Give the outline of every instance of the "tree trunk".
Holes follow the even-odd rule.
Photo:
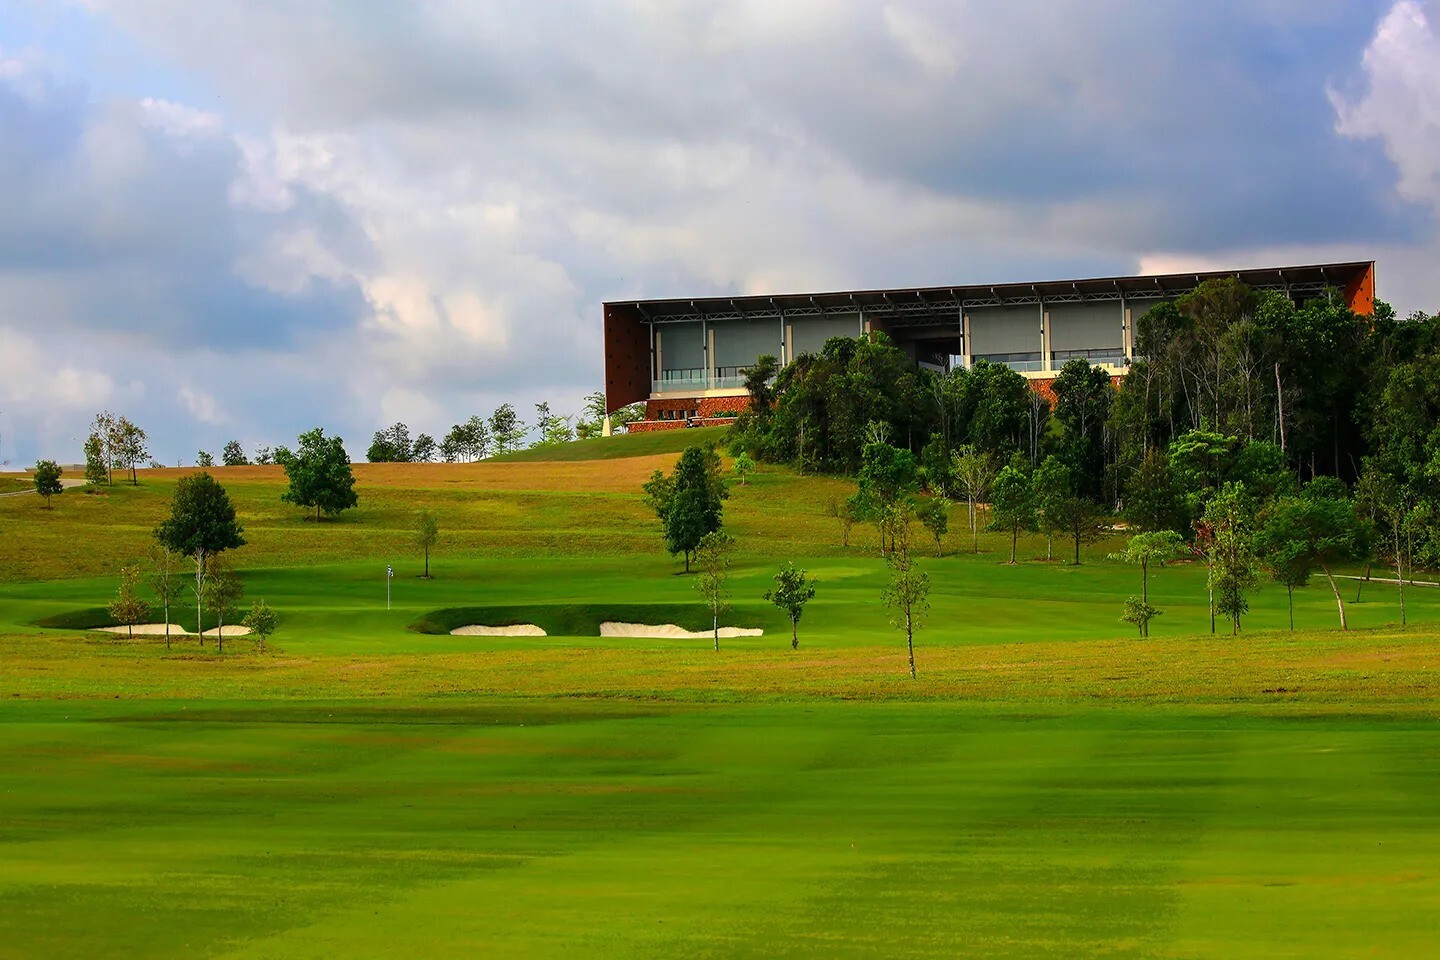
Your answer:
[[[223,654],[223,609],[217,617],[217,636],[218,652]]]
[[[906,617],[907,644],[909,659],[909,666],[910,676],[915,680],[916,674],[913,641],[913,627],[911,617],[907,610]]]
[[[1148,559],[1142,557],[1142,602],[1148,605]]]
[[[127,624],[128,636],[129,640],[133,641],[133,623]]]
[[[1293,586],[1287,585],[1287,596],[1290,630],[1294,632],[1293,601]]]
[[[1074,533],[1074,565],[1080,565],[1080,556],[1081,534],[1080,530],[1077,528]]]
[[[1012,546],[1009,563],[1013,566],[1016,562],[1016,557],[1018,538],[1018,527],[1012,529]]]
[[[195,558],[196,566],[197,637],[202,648],[204,643],[203,634],[202,607],[204,571],[205,559],[203,550],[196,552]]]
[[[1340,623],[1342,630],[1348,630],[1348,626],[1342,597],[1339,592],[1334,579],[1327,567],[1322,564],[1322,570],[1325,574],[1330,584],[1337,603]]]
[[[1213,635],[1216,631],[1216,622],[1213,585],[1208,588],[1209,600],[1208,599],[1210,622],[1210,631]]]
[[[169,612],[169,601],[167,596],[164,603],[163,609],[165,620],[165,638],[167,653],[171,648]],[[168,584],[166,588],[168,592]]]
[[[1407,624],[1405,601],[1404,588],[1403,560],[1397,550],[1397,579],[1402,626]]]
[[[798,650],[798,620],[792,617],[792,650]]]
[[[1371,563],[1367,561],[1367,566],[1364,578],[1357,583],[1357,594],[1354,602],[1357,603],[1361,602],[1361,593],[1364,587],[1369,581],[1371,577]]]
[[[712,610],[712,622],[714,645],[714,649],[717,653],[720,648],[718,630],[718,611]]]
[[[429,547],[427,546],[425,549],[425,559],[424,578],[429,579],[430,577],[428,570]]]
[[[1286,439],[1283,397],[1283,390],[1280,371],[1280,365],[1278,360],[1275,364],[1275,371],[1277,394],[1279,442],[1283,454],[1286,450]]]

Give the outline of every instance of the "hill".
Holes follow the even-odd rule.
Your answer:
[[[714,444],[722,447],[728,427],[714,426],[659,431],[574,441],[569,443],[527,449],[492,458],[490,462],[553,462],[621,459],[682,452],[687,446]]]

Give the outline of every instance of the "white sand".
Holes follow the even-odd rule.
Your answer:
[[[224,637],[235,637],[250,635],[250,628],[244,626],[227,624],[223,627]],[[216,637],[221,628],[212,628],[212,629],[204,631],[203,636],[210,637]]]
[[[465,636],[547,636],[546,631],[534,624],[516,624],[505,626],[470,625],[456,628],[450,631],[450,635]]]
[[[166,634],[166,623],[151,623],[149,624],[138,624],[133,627],[133,633],[138,636],[142,635],[151,636],[157,635],[162,636]],[[99,631],[129,636],[132,628],[124,626],[112,626],[106,627],[94,628]],[[186,630],[175,624],[169,624],[169,631],[171,636],[189,635]]]
[[[600,635],[604,637],[670,639],[709,639],[714,637],[714,630],[696,631],[687,631],[674,624],[643,624],[606,621],[600,625]],[[720,627],[718,632],[721,639],[762,636],[764,630],[755,628]]]

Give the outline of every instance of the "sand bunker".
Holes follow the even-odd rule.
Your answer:
[[[600,633],[601,637],[672,639],[710,639],[714,637],[714,630],[696,631],[688,631],[674,624],[643,624],[606,621],[600,625]],[[718,630],[721,639],[762,636],[764,630],[755,628],[722,627]]]
[[[470,625],[459,627],[451,630],[449,634],[460,636],[547,636],[546,631],[534,624],[516,624],[504,626]]]
[[[245,636],[250,634],[250,628],[244,626],[227,624],[223,628],[223,637],[238,637]],[[203,636],[215,638],[219,633],[221,628],[212,628],[212,629],[204,631]]]
[[[138,624],[133,626],[133,634],[137,636],[163,636],[166,632],[166,623],[152,623],[150,624]],[[110,626],[94,628],[99,631],[129,636],[132,628],[125,626]],[[169,632],[171,636],[189,635],[186,630],[175,624],[169,624]],[[231,634],[227,628],[227,636]]]

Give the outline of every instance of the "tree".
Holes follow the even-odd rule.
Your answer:
[[[1253,505],[1242,484],[1227,481],[1206,506],[1202,521],[1210,533],[1205,542],[1211,559],[1208,582],[1213,598],[1214,609],[1231,619],[1232,635],[1239,632],[1242,615],[1248,611],[1248,594],[1258,583],[1258,563],[1253,538]]]
[[[966,496],[968,520],[973,540],[973,552],[978,553],[979,507],[988,497],[998,472],[995,459],[991,454],[972,447],[964,447],[952,454],[952,472]]]
[[[1420,526],[1417,499],[1413,490],[1379,465],[1375,459],[1367,458],[1355,494],[1357,513],[1362,510],[1384,532],[1377,541],[1381,553],[1395,567],[1402,626],[1407,623],[1405,596],[1406,567],[1412,562],[1413,542],[1416,528]]]
[[[791,561],[774,576],[775,587],[765,592],[764,598],[785,611],[792,625],[792,649],[798,649],[798,623],[802,616],[804,607],[815,595],[816,578],[807,578],[805,569],[797,569]]]
[[[746,452],[742,451],[734,461],[733,470],[739,480],[741,485],[744,486],[748,484],[748,477],[752,474],[756,467],[756,461]]]
[[[1336,601],[1341,630],[1348,629],[1344,604],[1333,575],[1333,568],[1338,564],[1363,559],[1370,554],[1370,528],[1358,517],[1352,501],[1330,495],[1326,489],[1312,490],[1317,484],[1313,481],[1299,496],[1279,499],[1268,508],[1258,541],[1261,553],[1293,566],[1297,580],[1301,570],[1320,569],[1325,575]]]
[[[1022,531],[1033,531],[1037,528],[1036,499],[1031,478],[1023,456],[1016,454],[995,479],[992,497],[992,517],[989,528],[1009,532],[1012,538],[1009,563],[1013,565],[1017,562],[1018,533]]]
[[[576,423],[575,432],[578,439],[589,439],[599,437],[603,434],[605,420],[607,415],[605,394],[601,391],[596,391],[587,395],[584,399],[581,416]]]
[[[881,533],[880,539],[882,554],[888,550],[887,538],[884,534],[885,523],[896,503],[911,496],[919,487],[918,464],[912,452],[891,446],[882,438],[884,423],[875,421],[872,425],[872,438],[864,446],[858,480],[856,502],[860,515],[874,522]]]
[[[1148,637],[1148,621],[1161,612],[1148,604],[1148,573],[1151,563],[1160,566],[1176,559],[1182,554],[1184,542],[1178,534],[1170,530],[1139,533],[1131,538],[1124,551],[1110,555],[1110,559],[1140,566],[1142,573],[1142,593],[1136,606],[1130,603],[1138,598],[1131,597],[1126,602],[1126,616],[1121,618],[1137,625],[1141,637]]]
[[[453,425],[439,446],[439,455],[446,462],[475,462],[484,458],[490,447],[491,439],[489,430],[484,419],[473,414],[465,423]]]
[[[256,450],[254,463],[258,465],[270,465],[277,462],[275,455],[271,448],[267,445],[263,445]]]
[[[518,418],[511,404],[507,403],[497,408],[491,415],[488,422],[489,431],[496,455],[501,455],[514,451],[527,432],[526,427]]]
[[[408,426],[402,422],[397,422],[389,427],[374,434],[366,455],[367,461],[376,463],[403,462],[410,462],[412,458],[412,444]]]
[[[722,531],[712,531],[701,538],[695,549],[695,556],[700,569],[700,578],[696,585],[697,590],[703,595],[712,615],[712,625],[714,640],[714,649],[718,652],[720,648],[718,619],[720,614],[729,608],[728,580],[730,568],[730,556],[734,548],[734,539]]]
[[[203,645],[202,607],[209,561],[212,556],[244,545],[243,527],[238,523],[233,505],[223,487],[207,472],[180,477],[171,504],[171,514],[155,529],[154,536],[161,545],[180,554],[190,556],[195,563],[196,629]]]
[[[908,500],[899,500],[891,509],[892,516],[889,523],[893,533],[892,548],[885,558],[891,575],[882,596],[882,603],[891,610],[891,623],[906,634],[910,676],[914,679],[916,675],[913,638],[915,631],[921,627],[929,611],[929,597],[930,584],[928,575],[919,569],[912,556],[909,532],[912,507]]]
[[[1066,532],[1066,501],[1074,496],[1072,470],[1055,456],[1048,456],[1032,473],[1032,484],[1035,494],[1035,501],[1039,514],[1040,526],[1047,538],[1047,560],[1053,560],[1053,539],[1055,534]]]
[[[181,589],[181,584],[179,572],[180,554],[157,542],[151,544],[147,553],[149,568],[147,577],[150,588],[162,608],[165,624],[165,638],[167,651],[171,648],[170,607],[173,601],[178,599]]]
[[[208,451],[201,450],[197,452],[196,463],[196,467],[209,468],[214,466],[214,461],[212,456]]]
[[[436,460],[438,448],[435,439],[426,433],[421,433],[416,438],[411,449],[411,461],[419,463],[430,463]]]
[[[106,485],[113,485],[113,471],[119,460],[119,439],[117,418],[108,411],[100,411],[92,421],[91,437],[99,441],[98,449],[105,472]]]
[[[1147,637],[1149,623],[1163,612],[1143,599],[1132,595],[1126,598],[1123,605],[1122,621],[1130,623],[1136,626],[1141,637]]]
[[[62,494],[64,488],[61,481],[62,469],[58,464],[51,460],[38,460],[34,468],[33,482],[36,493],[44,498],[46,510],[51,508],[51,497]]]
[[[85,469],[85,480],[87,484],[94,486],[107,482],[108,472],[104,455],[104,443],[99,433],[91,432],[84,443]]]
[[[238,440],[230,440],[224,446],[222,452],[222,462],[226,467],[248,465],[248,461]]]
[[[1270,575],[1272,580],[1286,588],[1289,628],[1294,631],[1293,595],[1294,589],[1306,587],[1313,573],[1313,565],[1304,557],[1298,554],[1295,544],[1287,539],[1279,530],[1272,540],[1268,517],[1257,532],[1256,547],[1262,566]]]
[[[688,574],[691,555],[705,535],[719,529],[724,500],[728,495],[720,470],[720,458],[712,447],[691,446],[684,451],[669,477],[656,470],[644,486],[646,504],[654,510],[662,525],[668,550],[672,554],[685,553],[685,569]]]
[[[548,401],[535,404],[537,416],[535,428],[539,433],[538,439],[531,444],[532,448],[552,446],[570,442],[574,439],[574,432],[570,425],[570,419],[552,413]]]
[[[149,614],[149,604],[139,597],[136,590],[140,575],[138,564],[122,567],[121,574],[121,581],[116,597],[108,606],[109,616],[119,624],[129,627],[129,638],[133,640],[133,626],[144,622]]]
[[[223,629],[226,619],[233,619],[232,615],[244,592],[243,582],[238,574],[222,555],[216,554],[210,561],[207,590],[210,608],[214,611],[217,617],[217,626],[216,630],[218,651],[223,653],[224,634]]]
[[[136,465],[149,459],[146,432],[122,416],[114,420],[112,427],[113,434],[114,456],[119,464],[129,469],[131,473],[132,485],[138,485],[138,478],[136,472]]]
[[[263,652],[269,637],[275,633],[278,627],[278,617],[276,612],[262,599],[254,602],[249,611],[243,619],[242,623],[256,639],[258,649]]]
[[[1173,530],[1178,532],[1188,529],[1189,517],[1184,495],[1176,482],[1167,455],[1159,449],[1152,449],[1146,453],[1125,487],[1123,513],[1128,524],[1146,531]]]
[[[425,564],[423,578],[430,579],[429,569],[428,565],[431,551],[438,538],[438,520],[432,511],[428,508],[422,508],[417,514],[415,533],[417,545],[423,550]]]
[[[948,522],[950,501],[942,496],[933,496],[920,502],[916,510],[916,514],[921,523],[931,534],[934,540],[937,558],[943,556],[943,539],[948,530]]]
[[[842,546],[848,547],[851,530],[859,518],[858,494],[843,499],[832,496],[827,503],[827,515],[836,520],[839,524],[842,537]]]
[[[281,500],[300,507],[315,509],[315,521],[320,522],[322,513],[335,515],[358,504],[358,498],[354,490],[354,478],[349,459],[340,437],[326,437],[322,428],[316,428],[300,435],[298,452],[286,455],[282,461],[289,483],[287,491],[281,495]]]
[[[1085,359],[1078,358],[1067,361],[1052,384],[1055,400],[1054,417],[1062,429],[1059,447],[1060,459],[1070,468],[1075,495],[1095,501],[1102,501],[1105,475],[1105,430],[1114,395],[1110,374]]]

